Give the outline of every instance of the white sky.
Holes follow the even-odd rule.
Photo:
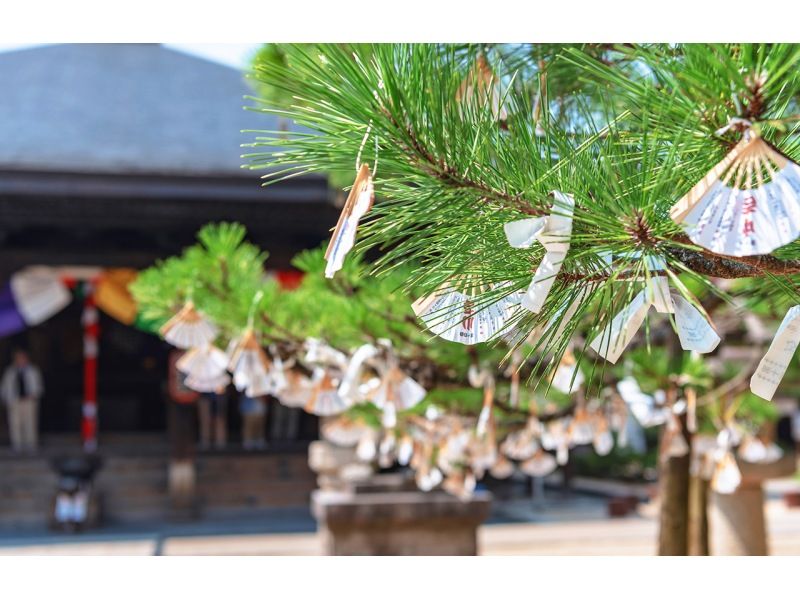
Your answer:
[[[209,43],[207,44],[164,44],[165,46],[220,63],[237,68],[242,68],[246,65],[249,58],[260,44]],[[43,44],[6,44],[0,43],[0,52],[38,46]]]

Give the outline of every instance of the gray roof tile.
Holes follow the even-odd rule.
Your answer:
[[[241,170],[241,144],[254,136],[240,133],[244,129],[278,129],[277,118],[245,111],[243,95],[252,93],[240,71],[155,44],[64,44],[0,53],[0,170],[43,170],[113,173],[213,174],[258,177],[256,173]]]

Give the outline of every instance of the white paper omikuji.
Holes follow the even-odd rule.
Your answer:
[[[227,373],[223,373],[215,377],[209,378],[201,378],[190,375],[186,377],[184,384],[189,388],[198,392],[217,392],[230,384],[231,380]]]
[[[590,344],[592,349],[611,363],[616,363],[624,350],[638,331],[646,316],[650,306],[646,296],[645,290],[639,292],[629,304],[624,307]]]
[[[353,247],[357,228],[360,220],[372,207],[374,200],[374,190],[372,178],[367,164],[362,164],[341,213],[325,254],[326,265],[325,276],[330,279],[342,268],[345,257]]]
[[[516,460],[521,461],[531,458],[539,449],[539,445],[530,430],[527,428],[510,433],[502,443],[500,448],[503,453],[510,458]]]
[[[226,353],[209,343],[204,346],[192,349],[183,354],[176,362],[176,368],[181,372],[198,380],[218,379],[225,371],[228,363]]]
[[[160,332],[164,339],[172,345],[182,349],[189,349],[203,346],[213,341],[218,333],[218,328],[204,316],[196,310],[193,303],[190,301],[177,313],[160,328]]]
[[[42,266],[26,268],[12,275],[10,281],[10,285],[15,303],[25,323],[30,326],[38,325],[60,311],[70,303],[72,299],[70,292],[55,270]]]
[[[789,309],[773,339],[768,350],[760,362],[750,381],[750,389],[756,395],[767,400],[772,399],[793,357],[800,339],[800,304]]]
[[[442,473],[438,468],[428,465],[428,466],[417,470],[415,477],[415,481],[419,489],[424,492],[430,491],[441,483],[443,479]]]
[[[399,440],[397,451],[397,461],[399,465],[404,466],[408,465],[414,453],[414,444],[413,440],[410,436],[406,435]]]
[[[712,325],[698,309],[677,293],[672,294],[676,326],[682,349],[689,351],[695,351],[699,353],[708,353],[714,350],[719,344],[721,339]]]
[[[617,389],[620,395],[630,410],[637,422],[644,427],[650,427],[662,424],[666,422],[669,416],[669,410],[656,404],[655,398],[642,392],[637,381],[632,377],[628,376],[617,383]]]
[[[554,202],[549,216],[527,219],[506,223],[504,229],[509,244],[516,248],[529,248],[536,240],[544,247],[545,253],[521,302],[522,307],[534,313],[539,313],[543,307],[550,290],[561,268],[563,261],[570,246],[572,227],[572,220],[575,202],[573,197],[558,191],[553,191]]]
[[[341,417],[335,417],[337,418],[327,419],[322,422],[320,426],[320,432],[322,437],[326,440],[338,446],[347,447],[351,447],[357,445],[361,438],[366,434],[369,429],[366,425],[360,422],[354,421]]]
[[[371,462],[377,455],[378,448],[376,434],[371,430],[367,431],[359,441],[356,448],[356,455],[359,460],[365,462]]]
[[[734,493],[741,483],[742,479],[741,473],[734,456],[730,450],[725,450],[721,455],[715,467],[711,482],[712,489],[716,492],[722,494],[730,494]]]
[[[304,361],[313,365],[321,365],[332,366],[338,369],[342,370],[346,369],[348,363],[347,356],[342,352],[328,345],[324,342],[315,338],[308,338],[305,342],[306,353],[304,357]]]
[[[397,368],[394,368],[381,378],[381,384],[377,391],[372,399],[373,403],[380,408],[385,410],[390,402],[394,409],[402,411],[413,407],[422,401],[426,395],[425,389],[413,379],[405,374]],[[391,401],[387,400],[391,397]]]
[[[499,455],[492,466],[490,467],[489,472],[491,476],[497,479],[505,479],[511,476],[514,472],[515,468],[512,462],[503,456]]]
[[[463,104],[469,105],[474,104],[480,105],[484,102],[488,102],[492,114],[497,121],[507,121],[508,113],[502,102],[503,92],[501,82],[494,74],[485,57],[482,55],[477,58],[475,65],[461,84],[456,94],[456,101],[459,105],[459,110]]]
[[[651,278],[633,301],[617,314],[612,321],[589,345],[592,349],[612,363],[616,363],[624,350],[639,330],[651,305],[660,313],[673,313],[681,346],[684,350],[708,353],[714,350],[721,340],[714,328],[704,315],[688,301],[675,291],[670,291],[666,277],[659,276]]]
[[[378,350],[373,344],[365,344],[358,348],[353,354],[349,361],[342,380],[339,385],[339,394],[344,397],[355,400],[359,392],[359,387],[360,379],[363,367],[366,361],[374,357],[378,354]]]
[[[537,454],[519,465],[519,469],[524,473],[533,477],[544,477],[552,473],[557,468],[558,464],[555,458],[548,453],[540,450]]]
[[[613,436],[607,427],[596,433],[593,439],[593,447],[596,453],[601,456],[604,456],[609,454],[613,448],[614,444]]]
[[[738,256],[764,255],[797,239],[800,234],[800,167],[777,151],[752,131],[748,131],[743,140],[672,208],[671,216],[674,221],[685,225],[687,234],[693,242],[718,254]]]
[[[446,340],[467,345],[485,342],[491,339],[506,327],[506,323],[514,314],[520,305],[520,293],[512,293],[494,302],[488,304],[480,299],[455,290],[449,282],[429,296],[418,300],[411,306],[415,313],[423,321],[430,332]]]
[[[552,380],[552,386],[564,394],[570,394],[579,390],[585,380],[585,376],[575,363],[568,364],[560,363],[556,370]]]
[[[313,383],[308,401],[304,406],[305,410],[310,413],[321,416],[331,416],[340,414],[349,408],[352,404],[338,394],[338,391],[329,374],[321,369],[317,369],[312,376]]]

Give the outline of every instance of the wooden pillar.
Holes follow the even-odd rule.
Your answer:
[[[197,441],[197,393],[183,385],[184,377],[176,368],[176,363],[182,352],[174,351],[170,354],[168,387],[169,391],[168,408],[168,434],[170,451],[168,469],[168,486],[171,516],[179,519],[194,518],[199,514],[196,494],[196,466],[195,462]]]

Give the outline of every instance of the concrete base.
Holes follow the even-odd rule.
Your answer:
[[[484,491],[476,492],[471,501],[463,502],[443,492],[422,493],[418,491],[380,492],[360,493],[317,489],[312,495],[312,512],[318,522],[325,552],[330,555],[358,555],[367,556],[390,555],[412,556],[421,555],[448,555],[465,556],[477,554],[477,528],[488,516],[491,503],[491,494]]]

